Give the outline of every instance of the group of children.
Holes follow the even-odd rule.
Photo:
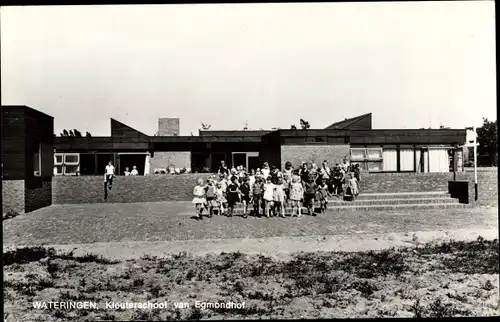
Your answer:
[[[306,207],[309,215],[315,216],[314,208],[316,200],[320,204],[320,212],[324,212],[327,208],[328,198],[341,195],[352,200],[359,194],[359,167],[350,167],[345,160],[342,165],[337,164],[332,170],[328,167],[328,162],[324,161],[321,170],[314,164],[303,164],[299,169],[293,169],[291,163],[287,162],[282,172],[276,166],[270,167],[266,161],[261,169],[251,170],[248,174],[242,166],[230,170],[223,161],[218,172],[218,181],[215,176],[209,177],[205,185],[203,179],[199,179],[193,191],[194,196],[193,203],[196,208],[196,219],[202,219],[203,210],[208,210],[208,216],[212,217],[216,208],[218,214],[232,216],[236,205],[240,201],[243,205],[243,218],[248,216],[249,206],[253,204],[253,216],[260,216],[262,212],[266,217],[275,216],[285,217],[285,208],[288,203],[292,206],[292,216],[300,217],[302,213],[302,207]],[[348,179],[346,173],[350,174]]]

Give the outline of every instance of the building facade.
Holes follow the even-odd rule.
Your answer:
[[[27,213],[52,204],[52,176],[54,157],[54,134],[53,117],[47,115],[38,111],[25,106],[1,106],[1,145],[2,167],[2,205],[19,213]]]
[[[251,169],[259,168],[264,161],[282,168],[287,160],[297,165],[304,161],[319,164],[324,160],[334,163],[341,163],[344,159],[360,165],[364,171],[373,172],[449,172],[454,168],[459,171],[463,168],[463,151],[460,147],[466,142],[466,129],[456,129],[372,129],[372,114],[370,113],[332,124],[324,129],[257,131],[199,131],[199,136],[180,136],[180,123],[178,118],[165,118],[159,119],[157,135],[149,136],[111,118],[111,136],[86,138],[66,137],[55,138],[54,175],[90,175],[103,174],[105,166],[110,160],[114,163],[119,173],[136,166],[141,176],[165,172],[168,167],[188,168],[195,172],[211,172],[216,171],[222,159],[231,165],[241,165]]]

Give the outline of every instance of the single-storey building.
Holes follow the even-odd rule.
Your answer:
[[[2,205],[20,213],[26,213],[52,204],[52,184],[54,153],[53,132],[54,134],[54,118],[41,112],[25,106],[1,106],[1,141],[2,179]]]
[[[264,160],[282,168],[287,160],[298,166],[302,161],[320,163],[324,160],[334,163],[341,163],[344,158],[351,162],[360,164],[364,171],[375,172],[452,172],[454,165],[459,172],[463,167],[463,145],[466,140],[466,129],[372,129],[372,113],[334,123],[324,129],[251,131],[199,131],[199,136],[179,136],[180,123],[178,118],[159,118],[159,127],[155,136],[149,136],[111,118],[111,137],[54,137],[54,175],[90,175],[103,174],[105,166],[111,159],[120,174],[127,168],[136,166],[140,174],[147,175],[163,171],[170,166],[181,168],[190,168],[193,172],[208,171],[216,171],[222,159],[232,165],[242,165],[248,168],[258,168]]]

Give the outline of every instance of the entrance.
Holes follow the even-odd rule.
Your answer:
[[[217,172],[221,163],[222,160],[226,161],[226,156],[224,152],[212,152],[211,155],[210,170],[213,172]]]
[[[234,167],[242,165],[243,166],[248,170],[253,169],[255,170],[260,167],[260,163],[259,154],[258,152],[235,152],[233,153],[232,154],[232,163]]]

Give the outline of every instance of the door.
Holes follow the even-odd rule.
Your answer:
[[[248,159],[248,170],[252,170],[251,169],[255,170],[259,169],[261,164],[260,159],[258,156],[249,156]]]
[[[233,159],[232,166],[235,167],[240,166],[244,166],[246,169],[247,167],[247,157],[246,153],[233,153]]]
[[[217,172],[221,163],[222,160],[226,161],[225,153],[223,152],[212,152],[211,154],[210,171],[213,172]]]

